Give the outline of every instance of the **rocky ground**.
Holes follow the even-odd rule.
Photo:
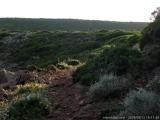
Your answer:
[[[72,69],[63,70],[55,72],[48,72],[41,74],[43,79],[45,83],[49,84],[48,96],[49,100],[50,101],[53,108],[53,112],[48,116],[47,120],[102,120],[103,114],[107,107],[109,111],[115,106],[110,107],[108,107],[112,105],[110,104],[107,105],[107,103],[102,101],[94,103],[95,102],[91,101],[87,95],[87,87],[82,86],[79,84],[73,84],[72,78],[72,74],[75,70],[75,68],[70,68]]]
[[[48,70],[48,69],[40,71],[29,71],[36,76],[36,78],[39,82],[43,83],[48,84],[48,93],[46,96],[49,100],[51,104],[51,108],[53,108],[52,112],[47,116],[46,120],[102,120],[104,116],[105,113],[106,115],[106,110],[110,111],[114,110],[114,106],[113,104],[118,101],[116,101],[112,100],[112,102],[100,101],[93,102],[89,97],[87,93],[88,89],[88,87],[83,86],[78,83],[73,83],[72,76],[76,69],[76,67],[72,67],[67,69],[61,70]],[[3,89],[1,93],[1,98],[7,99],[11,99],[11,96],[7,96],[7,95]],[[28,79],[28,74],[23,73],[23,77],[19,71],[18,72],[18,77],[21,76],[21,79],[26,78]],[[6,77],[11,74],[7,71]],[[13,77],[17,77],[16,74],[17,72],[13,72],[15,76]],[[17,79],[11,79],[13,80],[11,81],[15,80]],[[12,87],[14,87],[13,84]]]

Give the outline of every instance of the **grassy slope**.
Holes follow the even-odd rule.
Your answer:
[[[66,19],[33,19],[15,18],[0,18],[0,29],[15,30],[29,30],[33,31],[40,30],[62,30],[73,31],[77,30],[84,31],[88,30],[91,31],[103,29],[112,30],[116,29],[129,30],[142,30],[147,24],[148,23],[140,22],[119,22],[105,21],[87,20]]]

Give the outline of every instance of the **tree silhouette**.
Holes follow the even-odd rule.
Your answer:
[[[156,10],[151,13],[151,20],[155,21],[160,20],[160,8],[159,6]]]

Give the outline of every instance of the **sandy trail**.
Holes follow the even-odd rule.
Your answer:
[[[91,105],[87,97],[86,92],[86,88],[78,84],[73,84],[72,77],[72,75],[75,70],[76,69],[70,69],[66,70],[58,71],[55,73],[48,72],[43,76],[45,80],[49,85],[48,97],[51,104],[54,108],[53,112],[48,116],[47,120],[98,120],[97,116],[98,112],[98,110],[97,105]]]

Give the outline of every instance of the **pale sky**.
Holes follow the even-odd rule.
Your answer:
[[[0,0],[0,17],[13,17],[34,18],[66,18],[81,19],[100,20],[121,21],[149,21],[150,15],[153,10],[155,10],[156,7],[160,6],[160,0]]]

